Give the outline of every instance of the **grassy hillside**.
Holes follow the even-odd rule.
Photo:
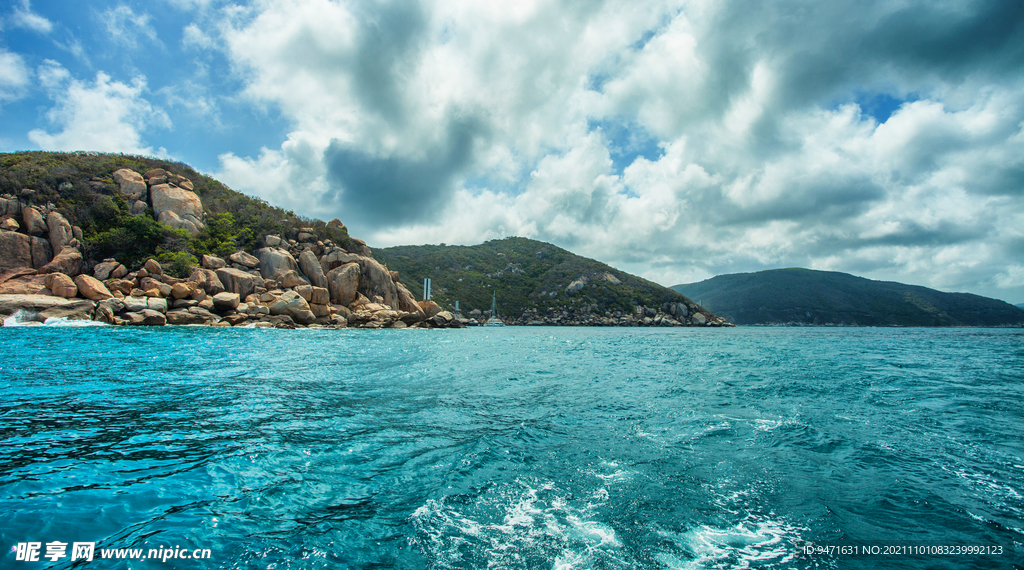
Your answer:
[[[796,269],[782,269],[748,273],[722,275],[698,283],[678,285],[671,288],[697,300],[710,310],[736,324],[860,325],[865,326],[1024,326],[1024,310],[1001,301],[965,293],[946,293],[923,287],[871,280],[843,273]]]
[[[97,260],[112,256],[132,268],[151,256],[180,269],[204,254],[226,255],[238,249],[253,250],[267,234],[295,235],[300,227],[313,228],[318,236],[331,239],[343,246],[351,239],[343,229],[329,228],[323,221],[302,218],[289,211],[271,206],[264,201],[241,194],[181,163],[136,156],[95,153],[20,152],[0,155],[0,193],[26,197],[30,204],[53,204],[70,222],[83,230],[86,260]],[[149,216],[130,217],[128,204],[111,175],[120,168],[128,168],[141,173],[154,168],[162,168],[191,180],[205,210],[207,229],[193,237],[158,223]]]
[[[588,309],[593,312],[620,311],[633,314],[637,306],[659,307],[666,303],[689,302],[684,296],[664,287],[546,243],[524,238],[513,237],[472,246],[451,246],[441,245],[409,246],[375,249],[375,257],[401,273],[402,280],[418,298],[422,298],[422,280],[429,277],[432,281],[432,299],[444,307],[453,307],[457,299],[464,314],[474,309],[485,311],[491,308],[492,292],[496,292],[499,315],[515,317],[528,310],[535,310],[541,314],[551,311]],[[576,291],[568,292],[567,288],[576,281],[584,284]]]

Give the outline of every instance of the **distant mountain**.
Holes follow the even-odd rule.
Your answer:
[[[723,275],[697,283],[678,285],[671,288],[690,297],[731,322],[742,325],[951,326],[1024,326],[1024,309],[997,300],[966,293],[946,293],[923,287],[891,282],[876,281],[843,273],[795,268]]]
[[[550,244],[524,238],[514,237],[471,246],[425,245],[373,249],[375,257],[401,276],[401,280],[417,298],[422,298],[424,278],[431,278],[432,300],[447,309],[454,309],[457,300],[462,315],[486,318],[492,303],[492,294],[496,294],[498,315],[508,324],[681,326],[688,325],[720,325],[725,323],[683,295],[657,284],[618,270],[597,261],[579,256]]]
[[[1015,306],[1024,310],[1024,303],[1019,303],[1021,304],[1016,304]]]

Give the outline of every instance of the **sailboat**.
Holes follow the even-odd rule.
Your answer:
[[[496,292],[494,292],[492,296],[492,306],[490,314],[491,316],[488,320],[483,326],[492,327],[506,326],[497,316],[496,311]]]

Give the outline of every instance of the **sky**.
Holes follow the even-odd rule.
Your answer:
[[[387,1],[277,0],[243,4],[213,0],[89,1],[4,0],[0,5],[0,150],[79,150],[134,153],[180,160],[238,190],[305,216],[340,220],[374,248],[405,244],[472,244],[513,235],[543,240],[668,286],[723,274],[786,267],[807,267],[1024,302],[1024,4],[1016,0],[828,0]]]

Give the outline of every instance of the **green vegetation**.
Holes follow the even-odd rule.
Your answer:
[[[789,324],[801,325],[920,326],[1024,326],[1024,311],[1005,302],[965,293],[946,293],[923,287],[871,280],[843,273],[818,271],[797,268],[724,275],[693,284],[675,285],[673,289],[703,303],[704,307],[736,324],[745,325]]]
[[[112,256],[133,269],[150,256],[171,264],[176,274],[187,273],[187,268],[204,254],[227,255],[239,249],[252,250],[260,246],[264,236],[270,234],[294,237],[301,228],[311,228],[320,239],[330,239],[343,247],[352,245],[347,232],[343,228],[329,227],[322,221],[300,217],[289,211],[271,206],[262,200],[243,195],[181,163],[147,157],[95,153],[19,152],[0,155],[0,194],[21,195],[22,189],[33,190],[28,199],[31,204],[52,204],[73,224],[82,228],[85,259],[99,260]],[[190,179],[204,206],[206,229],[193,237],[153,220],[151,210],[148,216],[130,217],[128,204],[113,179],[112,174],[123,167],[142,173],[158,167]]]
[[[473,246],[448,246],[444,245],[404,246],[374,250],[375,257],[393,270],[399,271],[402,281],[418,299],[422,298],[422,285],[424,277],[432,280],[432,299],[444,308],[453,307],[457,299],[460,303],[460,310],[465,313],[475,309],[486,311],[490,309],[493,291],[497,293],[498,314],[518,316],[526,309],[535,309],[539,311],[588,308],[592,311],[620,310],[632,313],[637,305],[657,307],[666,302],[684,302],[683,296],[659,285],[617,270],[594,260],[581,257],[550,244],[524,238],[513,237]],[[587,278],[587,284],[570,296],[565,289],[579,278]]]

